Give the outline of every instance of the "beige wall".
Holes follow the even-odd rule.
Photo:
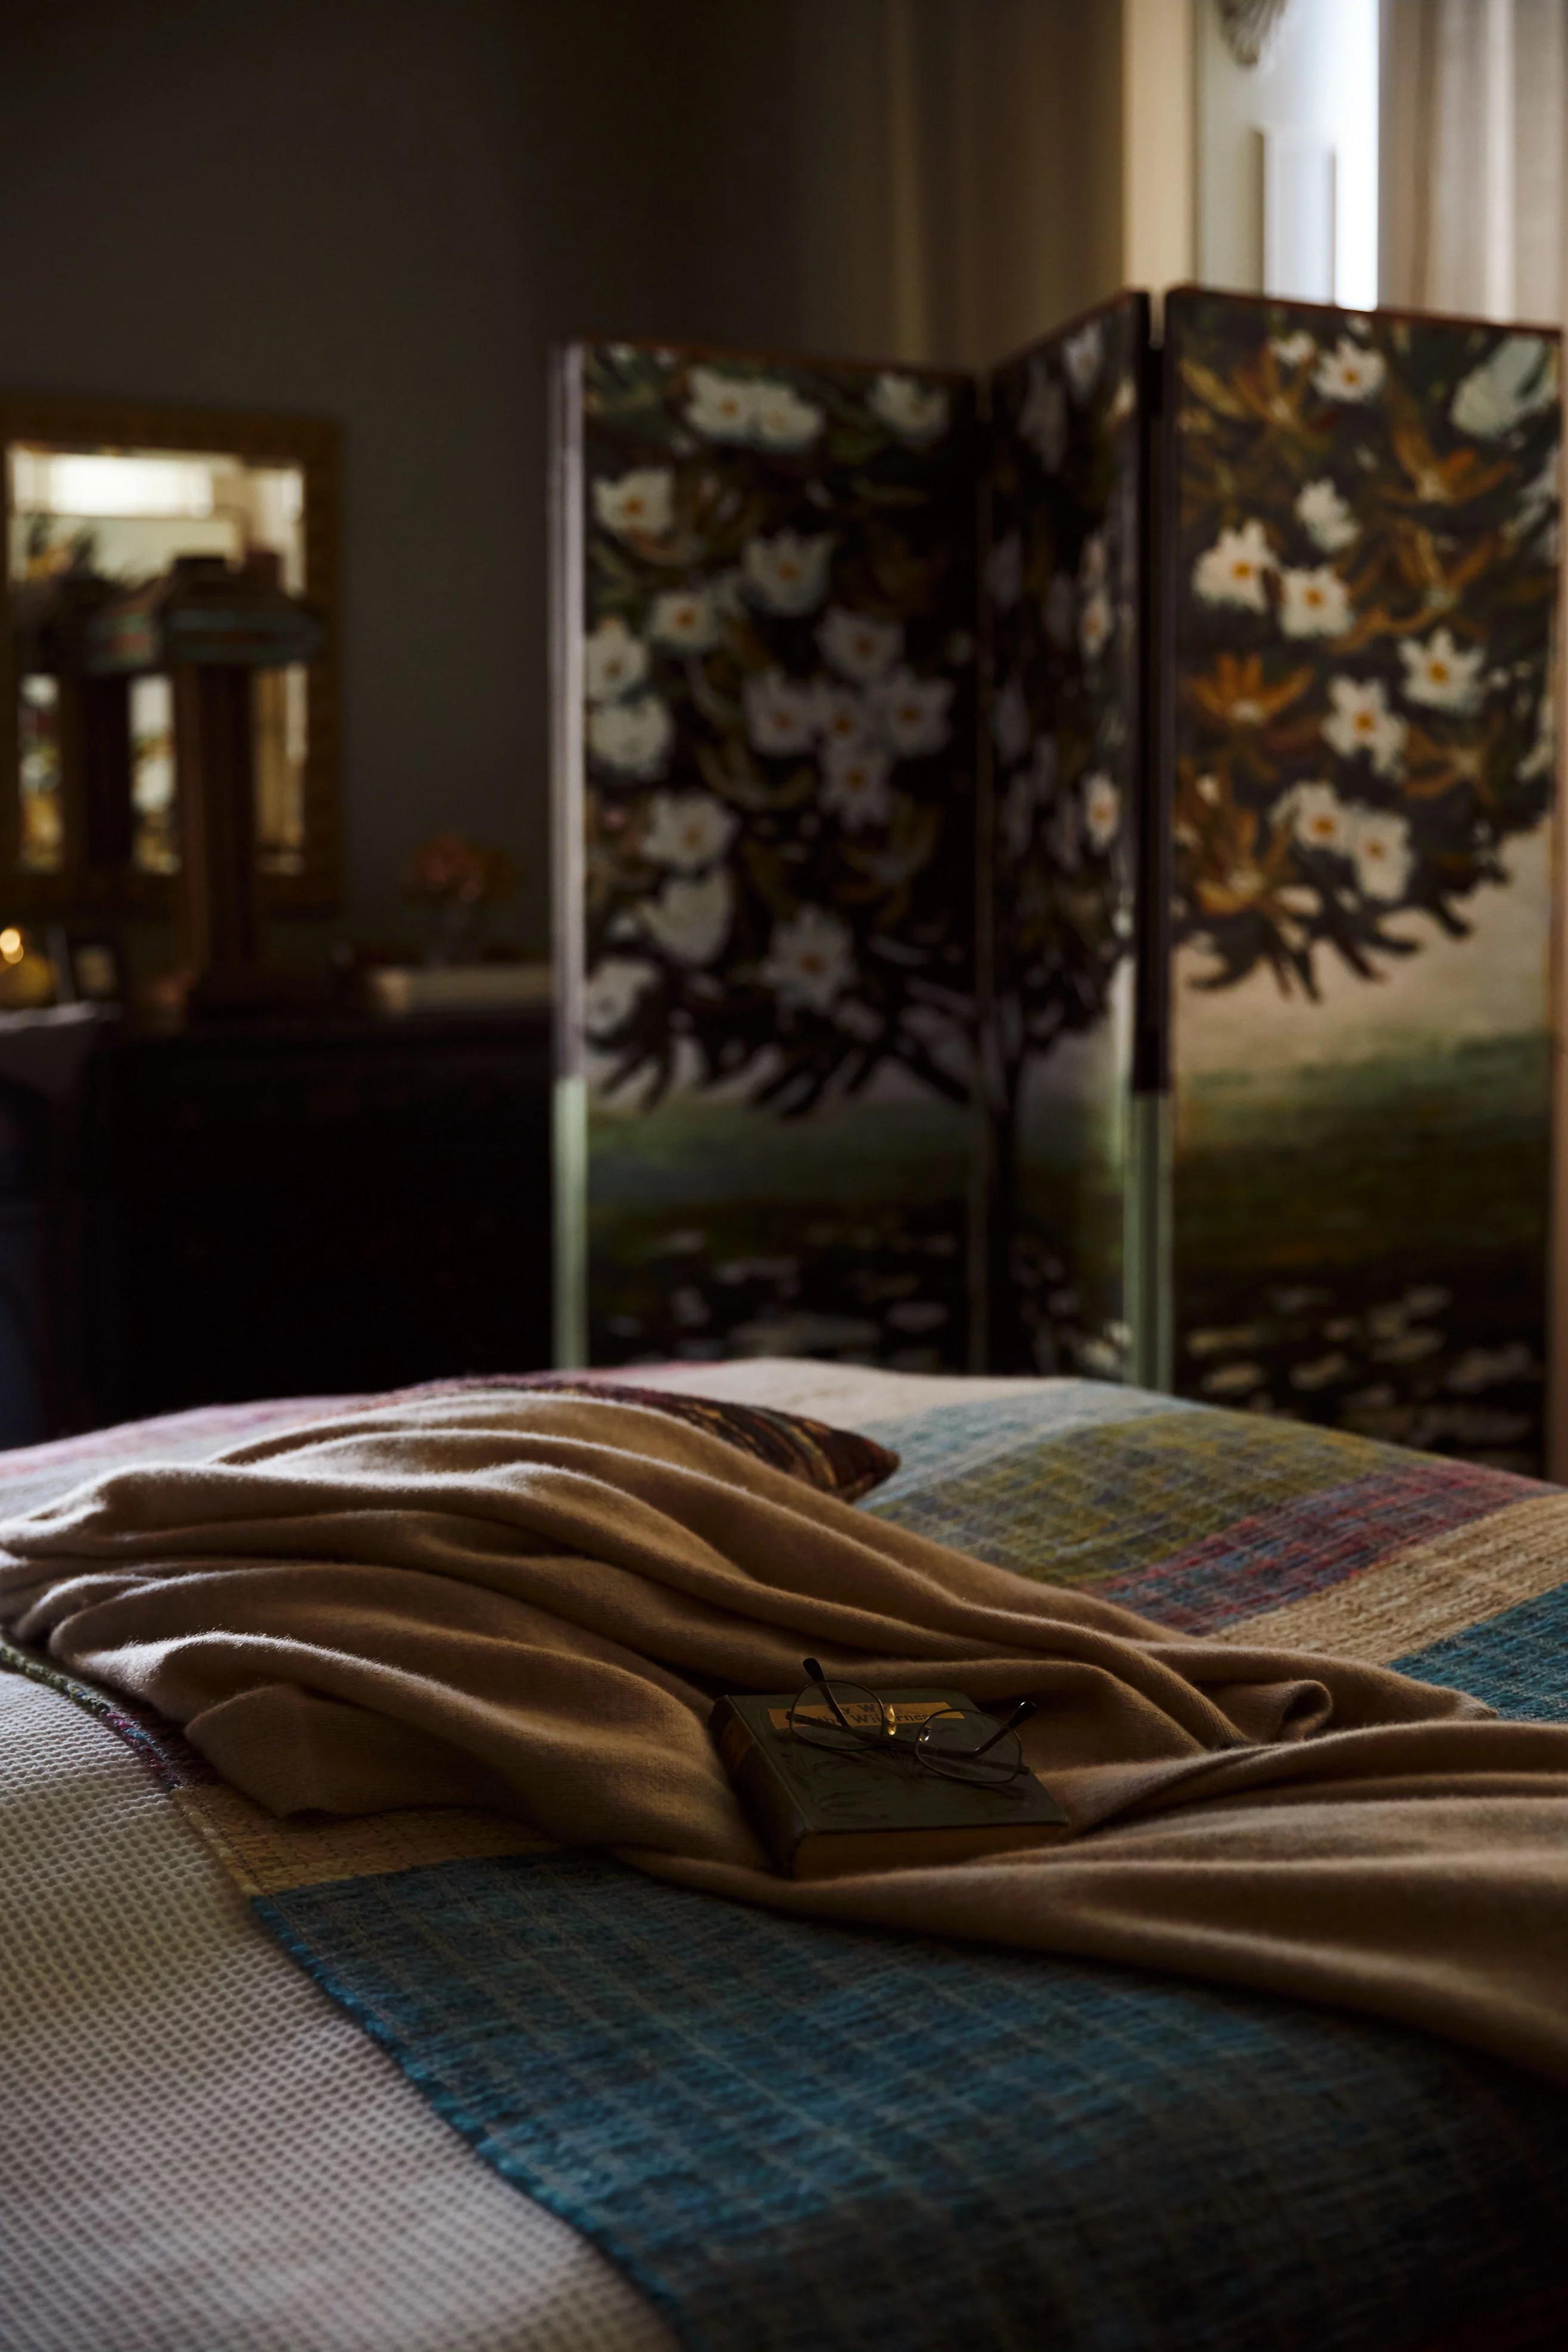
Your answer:
[[[596,331],[854,352],[991,359],[1113,289],[1120,279],[1119,5],[1109,0],[7,0],[0,91],[0,250],[5,254],[4,384],[325,414],[342,419],[347,441],[346,715],[349,904],[337,928],[382,938],[407,925],[395,886],[406,848],[439,824],[506,843],[526,877],[516,919],[530,947],[546,941],[545,376],[552,341]],[[911,311],[910,268],[929,279]]]

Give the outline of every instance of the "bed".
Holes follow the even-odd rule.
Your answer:
[[[1050,2345],[1065,2352],[1506,2352],[1568,2336],[1560,2240],[1568,2196],[1568,2095],[1493,2059],[1380,2021],[1143,1972],[786,1921],[642,1881],[593,1855],[547,1850],[499,1817],[429,1812],[281,1832],[110,1697],[38,1668],[0,1674],[0,1973],[6,2026],[0,2096],[0,2345],[15,2352],[617,2352]],[[1050,1571],[1176,1627],[1348,1653],[1471,1689],[1511,1716],[1568,1717],[1568,1496],[1509,1475],[1091,1381],[947,1381],[798,1362],[640,1368],[639,1383],[812,1413],[894,1447],[902,1465],[858,1507],[1008,1566]],[[101,1469],[152,1457],[197,1459],[333,1402],[297,1400],[180,1415],[0,1457],[0,1508],[30,1509]]]

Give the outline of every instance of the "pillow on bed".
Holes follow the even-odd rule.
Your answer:
[[[427,1382],[395,1392],[398,1400],[479,1390],[528,1389],[607,1398],[664,1412],[681,1419],[803,1483],[849,1501],[855,1501],[888,1478],[898,1468],[899,1455],[870,1436],[841,1429],[795,1412],[743,1402],[727,1401],[627,1384],[591,1373],[536,1373]]]
[[[920,1409],[904,1392],[861,1424],[900,1453],[901,1467],[865,1507],[927,1537],[1040,1579],[1080,1586],[1181,1632],[1250,1639],[1392,1661],[1442,1682],[1479,1677],[1473,1629],[1496,1619],[1499,1643],[1521,1612],[1557,1612],[1568,1634],[1568,1562],[1562,1557],[1561,1491],[1504,1469],[1427,1455],[1338,1430],[1194,1403],[1135,1389],[1065,1379]],[[1480,1694],[1515,1712],[1563,1712],[1557,1692],[1485,1688]],[[1540,1627],[1520,1655],[1541,1655]]]

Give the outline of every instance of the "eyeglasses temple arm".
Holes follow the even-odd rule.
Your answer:
[[[819,1662],[813,1658],[808,1657],[802,1660],[802,1667],[809,1680],[821,1689],[824,1700],[841,1728],[852,1734],[855,1728],[844,1715]]]
[[[972,1752],[975,1758],[983,1757],[1009,1733],[1016,1729],[1039,1712],[1038,1703],[1025,1698],[1019,1701],[1012,1712],[997,1728],[991,1738]]]

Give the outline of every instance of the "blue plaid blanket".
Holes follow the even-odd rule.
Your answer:
[[[941,2352],[960,2344],[1113,2352],[1515,2352],[1568,2342],[1568,2097],[1496,2062],[1390,2024],[1143,1972],[787,1920],[660,1885],[601,1859],[430,1823],[308,1829],[250,1822],[177,1741],[78,1691],[155,1753],[158,1768],[228,1847],[261,1923],[374,2036],[485,2161],[588,2234],[646,2294],[693,2352]],[[1466,1686],[1511,1714],[1568,1717],[1568,1547],[1540,1541],[1568,1499],[1511,1475],[1119,1391],[1068,1386],[879,1427],[905,1466],[867,1507],[971,1549],[1087,1585],[1195,1631],[1246,1621]]]

